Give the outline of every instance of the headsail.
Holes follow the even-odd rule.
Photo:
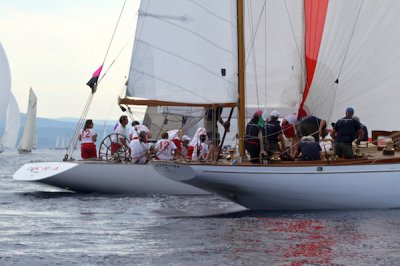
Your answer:
[[[305,104],[311,113],[330,121],[334,121],[344,115],[344,110],[349,106],[354,107],[356,114],[369,129],[384,130],[392,130],[399,129],[398,123],[399,119],[395,108],[400,95],[398,87],[400,83],[400,38],[398,31],[400,24],[400,2],[393,1],[356,0],[358,1],[329,1],[324,29],[314,77]]]
[[[30,152],[32,149],[35,141],[36,135],[36,124],[37,102],[37,98],[32,88],[30,88],[29,99],[28,107],[27,112],[24,130],[20,143],[19,147],[19,151],[26,152]]]

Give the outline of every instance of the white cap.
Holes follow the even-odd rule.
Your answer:
[[[270,117],[279,117],[280,113],[278,111],[274,110],[275,111],[272,111],[270,115],[272,116]]]
[[[182,141],[187,141],[185,140],[189,141],[192,139],[186,135],[183,135],[182,137]]]

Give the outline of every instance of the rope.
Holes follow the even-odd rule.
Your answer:
[[[80,130],[83,126],[85,121],[92,101],[94,96],[95,91],[91,91],[81,116],[79,120],[78,121],[73,137],[72,137],[66,154],[65,155],[63,160],[65,161],[69,160],[73,160],[72,155],[73,152],[76,144],[78,140],[78,135]],[[122,15],[126,2],[126,0],[125,0],[119,16],[110,41],[105,55],[103,61],[102,65],[104,65],[112,43],[117,29],[119,24],[120,19]],[[100,81],[96,83],[98,85]]]

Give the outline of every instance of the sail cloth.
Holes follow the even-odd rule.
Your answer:
[[[128,85],[129,95],[134,97],[171,102],[203,104],[222,103],[237,103],[237,30],[236,1],[226,0],[203,0],[199,1],[163,0],[142,0],[140,7],[130,69]]]
[[[27,113],[26,118],[23,135],[22,136],[19,147],[19,151],[30,152],[32,149],[34,145],[36,137],[36,124],[37,102],[37,98],[32,88],[30,88],[29,99]]]
[[[339,118],[344,116],[345,109],[350,106],[355,109],[355,113],[370,130],[400,130],[400,119],[398,115],[398,100],[400,96],[399,86],[400,82],[400,36],[398,32],[400,25],[400,1],[392,0],[385,1],[363,0],[354,1],[329,1],[324,29],[314,77],[305,104],[311,113],[329,121],[334,122]]]
[[[1,42],[0,43],[0,121],[2,121],[5,117],[8,104],[11,87],[11,76],[10,69],[7,57]]]
[[[4,132],[0,139],[0,145],[1,145],[8,148],[15,148],[17,141],[20,124],[20,111],[18,105],[14,96],[12,92],[9,97],[9,98],[6,115],[6,120]]]
[[[289,1],[275,0],[261,1],[263,0],[247,0],[245,3],[245,38],[246,60],[245,72],[246,78],[246,107],[261,108],[269,107],[269,108],[292,107],[299,103],[305,83],[304,34],[304,0],[293,0]]]

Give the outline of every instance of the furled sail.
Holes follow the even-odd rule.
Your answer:
[[[19,151],[26,152],[31,152],[32,149],[34,145],[36,136],[36,124],[37,102],[37,97],[31,87],[30,89],[28,107],[27,111],[26,118],[23,135],[22,136],[19,147]]]
[[[204,0],[200,1],[160,0],[143,0],[140,7],[134,46],[132,56],[128,85],[129,96],[160,101],[197,104],[232,103],[237,103],[237,37],[236,14],[236,2],[229,0]]]
[[[400,121],[396,109],[400,95],[398,87],[400,83],[400,36],[398,32],[400,25],[400,2],[393,0],[385,1],[361,0],[353,1],[329,1],[320,49],[314,76],[305,104],[310,112],[333,123],[339,118],[344,116],[345,108],[349,106],[355,108],[355,113],[370,130],[398,130]]]

